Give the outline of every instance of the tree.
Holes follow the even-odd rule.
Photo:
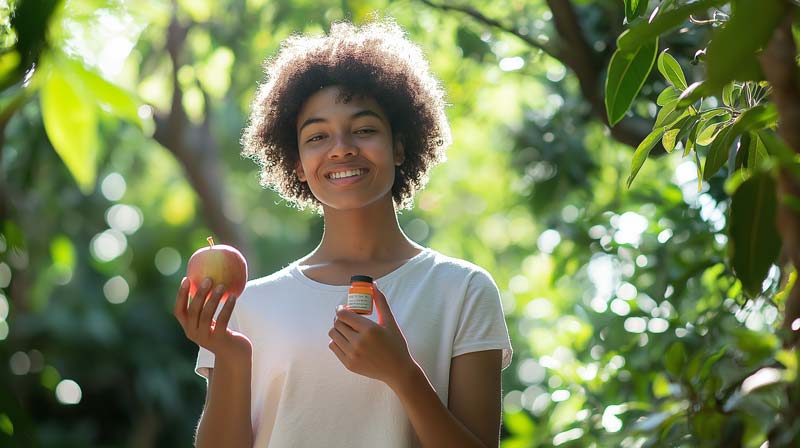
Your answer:
[[[785,348],[777,365],[785,371],[761,370],[732,382],[707,376],[729,347],[705,354],[709,361],[701,370],[698,364],[687,371],[679,368],[686,356],[681,341],[669,346],[665,368],[684,390],[676,395],[693,403],[688,413],[655,413],[639,427],[658,431],[665,440],[678,441],[673,426],[678,418],[689,417],[686,430],[696,443],[706,443],[718,428],[735,428],[740,417],[724,417],[752,388],[743,386],[760,380],[765,385],[778,384],[781,410],[763,423],[770,428],[770,444],[796,444],[797,429],[784,422],[796,421],[797,396],[795,347],[800,328],[800,287],[796,286],[798,215],[798,146],[793,123],[797,121],[799,79],[797,71],[797,53],[792,27],[796,7],[785,1],[756,2],[740,1],[659,2],[636,1],[583,3],[578,9],[568,1],[548,1],[546,15],[553,20],[553,29],[532,28],[541,12],[534,4],[498,20],[472,7],[423,0],[430,7],[464,14],[489,27],[514,36],[571,69],[594,116],[611,127],[611,136],[636,148],[627,183],[629,187],[648,156],[683,148],[684,157],[694,153],[697,169],[697,193],[711,186],[715,202],[730,203],[727,269],[741,284],[725,285],[722,291],[750,303],[768,300],[784,311],[782,338]],[[688,85],[682,67],[671,54],[708,68],[701,81]],[[631,121],[648,115],[649,108],[656,120],[648,134],[626,139]],[[757,443],[751,433],[725,432],[726,444]],[[724,267],[712,255],[694,271],[690,270],[684,281],[710,268]],[[669,85],[662,88],[650,74],[655,63]],[[608,58],[604,43],[619,35],[613,54]],[[604,94],[600,84],[602,66],[608,66]],[[575,162],[575,158],[564,159],[556,155],[557,166]],[[729,177],[722,190],[722,177],[713,178],[720,170]],[[514,10],[514,5],[496,6],[495,11]],[[732,385],[741,385],[740,395],[732,395]],[[541,162],[541,152],[525,158]],[[774,262],[780,268],[776,277],[770,273]],[[597,20],[601,9],[610,20]],[[705,166],[701,166],[699,152],[705,153]],[[663,390],[655,398],[673,395]],[[615,31],[624,22],[630,29]],[[658,55],[659,46],[671,49]],[[601,44],[592,48],[587,42],[594,41]],[[654,103],[661,107],[656,117]],[[640,90],[647,94],[637,101]],[[704,31],[713,27],[710,37]],[[709,431],[708,418],[714,421]]]

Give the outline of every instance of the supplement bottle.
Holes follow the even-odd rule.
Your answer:
[[[355,275],[351,277],[351,285],[348,291],[347,304],[347,308],[359,314],[371,314],[373,305],[373,279],[365,275]]]

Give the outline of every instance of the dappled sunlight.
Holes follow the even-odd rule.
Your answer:
[[[708,445],[784,448],[798,439],[787,426],[797,395],[798,352],[784,346],[791,331],[800,331],[800,319],[783,322],[796,274],[784,257],[786,244],[764,218],[771,208],[746,209],[735,219],[737,190],[745,207],[771,200],[779,207],[773,175],[796,160],[773,131],[779,122],[770,88],[755,81],[726,82],[704,92],[710,48],[704,35],[718,33],[733,12],[708,14],[695,2],[661,2],[667,12],[693,7],[695,22],[686,21],[656,44],[641,31],[664,15],[649,2],[474,2],[473,9],[501,26],[458,11],[456,2],[376,1],[115,1],[73,0],[61,4],[48,24],[43,56],[28,62],[24,40],[37,38],[11,29],[10,10],[19,0],[2,10],[3,136],[0,237],[0,347],[12,394],[0,412],[0,446],[10,434],[35,433],[40,446],[115,446],[136,439],[143,446],[191,444],[203,401],[204,381],[192,374],[193,354],[172,317],[175,295],[189,256],[211,234],[240,239],[251,267],[250,281],[269,274],[312,251],[324,227],[319,216],[291,208],[278,193],[258,185],[259,168],[241,157],[241,133],[266,61],[292,32],[323,33],[334,19],[366,20],[373,11],[395,19],[421,47],[446,91],[453,142],[408,211],[397,215],[402,231],[414,242],[486,268],[496,283],[514,350],[512,364],[502,372],[502,448]],[[564,15],[552,5],[576,11],[578,43],[564,37]],[[638,85],[620,61],[653,66]],[[690,110],[677,103],[702,92]]]

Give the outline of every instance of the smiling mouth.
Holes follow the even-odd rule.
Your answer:
[[[366,173],[368,170],[361,168],[359,169],[355,169],[343,171],[335,172],[326,175],[327,178],[332,180],[352,178],[358,177]]]

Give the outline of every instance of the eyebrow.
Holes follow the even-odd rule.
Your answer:
[[[368,109],[366,109],[357,112],[351,115],[351,119],[354,119],[366,116],[372,116],[378,119],[382,122],[384,122],[384,120],[380,115],[373,111]],[[302,132],[303,128],[314,123],[327,122],[324,118],[313,117],[304,121],[298,130],[298,134]]]

